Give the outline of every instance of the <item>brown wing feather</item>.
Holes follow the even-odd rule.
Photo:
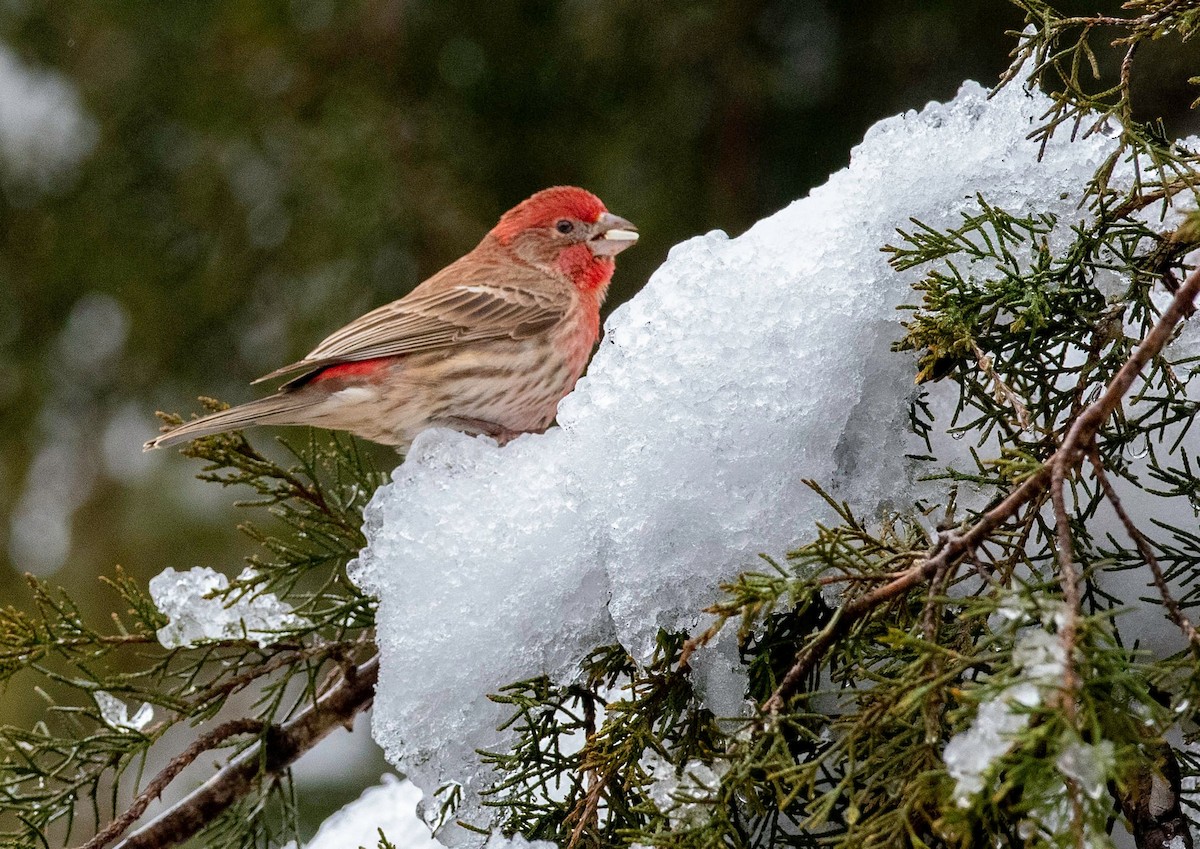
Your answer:
[[[459,262],[431,278],[405,297],[369,312],[327,337],[303,359],[258,379],[256,383],[304,369],[317,368],[332,364],[408,354],[466,343],[505,338],[521,339],[545,330],[562,320],[570,308],[569,292],[543,273],[531,268],[521,270],[539,277],[538,286],[490,283],[499,276],[497,267],[485,263],[474,273],[464,274]],[[511,266],[505,269],[506,276],[512,276]]]

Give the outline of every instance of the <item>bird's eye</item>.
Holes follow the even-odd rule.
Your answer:
[[[571,221],[564,219],[558,221],[555,226],[558,232],[562,234],[567,234],[573,231],[574,225]]]

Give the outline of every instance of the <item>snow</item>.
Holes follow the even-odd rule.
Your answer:
[[[1106,792],[1109,773],[1113,771],[1115,759],[1114,754],[1114,747],[1111,741],[1103,740],[1094,745],[1077,741],[1071,744],[1062,751],[1056,760],[1056,766],[1065,777],[1074,780],[1083,793],[1093,800],[1100,800]]]
[[[294,614],[290,605],[268,592],[226,595],[229,585],[228,578],[208,567],[195,567],[183,573],[169,567],[149,581],[149,590],[154,603],[170,622],[156,633],[159,641],[167,649],[187,647],[211,640],[253,639],[263,648],[279,640],[279,632],[305,627],[308,623],[304,619]],[[242,581],[253,581],[253,572],[247,568],[238,578]]]
[[[97,136],[95,121],[84,110],[77,91],[66,78],[54,71],[32,68],[25,64],[7,47],[0,43],[0,172],[8,183],[41,191],[57,188],[91,151]]]
[[[366,789],[359,797],[328,818],[321,826],[314,838],[305,845],[305,849],[353,849],[360,846],[373,849],[379,844],[379,830],[399,849],[440,849],[440,844],[431,837],[429,827],[417,816],[416,809],[422,793],[410,783],[391,775],[383,775],[382,784]]]
[[[560,849],[549,841],[536,840],[530,841],[519,835],[508,837],[498,834],[492,834],[484,844],[484,849]]]
[[[486,698],[509,683],[539,675],[567,683],[588,650],[617,641],[642,662],[650,656],[658,628],[696,631],[721,582],[756,566],[760,552],[779,557],[831,514],[802,480],[815,478],[862,515],[945,497],[938,483],[920,483],[908,452],[926,453],[909,432],[909,403],[916,393],[914,354],[890,351],[920,271],[894,272],[881,251],[914,216],[935,229],[952,227],[979,208],[976,193],[1012,213],[1053,213],[1060,222],[1048,239],[1052,248],[1064,246],[1086,214],[1078,208],[1085,185],[1116,143],[1102,132],[1070,142],[1065,132],[1052,138],[1042,157],[1026,135],[1050,105],[1045,96],[1010,85],[990,100],[982,86],[967,82],[954,100],[879,122],[853,152],[850,165],[812,193],[733,239],[717,231],[676,246],[639,295],[613,312],[588,374],[560,406],[556,430],[519,438],[502,449],[490,441],[441,430],[423,433],[365,513],[368,544],[350,570],[352,579],[380,600],[377,622],[382,663],[372,731],[391,762],[428,795],[450,779],[463,785],[458,818],[486,829],[490,816],[479,799],[491,776],[480,768],[477,750],[507,750],[513,732],[496,730],[510,710]],[[730,644],[718,642],[691,661],[701,690],[720,715],[743,713],[744,675]],[[1027,682],[981,713],[979,735],[989,756],[961,768],[964,793],[1024,720],[1014,705],[1036,703],[1040,685]],[[1023,646],[1030,681],[1040,680],[1058,662],[1048,641],[1031,633]],[[934,452],[942,462],[966,462],[969,444],[934,433]],[[926,386],[928,403],[942,412],[953,402],[954,388],[946,382]],[[479,838],[451,824],[438,835],[448,844],[478,844]]]
[[[152,705],[145,702],[131,719],[128,715],[128,706],[122,701],[106,691],[97,691],[92,694],[100,713],[101,719],[111,728],[124,731],[143,731],[154,718],[154,709]]]
[[[643,758],[643,764],[654,779],[648,791],[649,796],[659,810],[667,814],[672,829],[693,827],[702,825],[724,774],[728,769],[728,763],[722,762],[710,766],[699,760],[688,760],[678,776],[674,765],[656,752],[651,752]]]
[[[360,796],[327,819],[304,849],[374,849],[378,846],[380,830],[397,849],[442,849],[442,845],[431,837],[429,826],[417,815],[417,806],[421,799],[421,791],[408,782],[391,775],[384,775],[381,784],[367,789]],[[506,838],[497,834],[490,837],[485,845],[489,849],[556,849],[551,843],[544,841],[527,841],[521,837]],[[284,849],[294,849],[293,843]]]
[[[1027,726],[1029,716],[1019,708],[1036,706],[1041,700],[1036,688],[1025,685],[1008,690],[1002,698],[982,704],[973,723],[967,730],[953,736],[944,749],[944,759],[950,776],[956,780],[954,799],[960,807],[970,806],[973,797],[984,788],[986,775],[995,761],[1009,751],[1013,744],[1013,737]]]
[[[1031,709],[1040,705],[1047,691],[1061,685],[1065,666],[1065,650],[1059,637],[1037,626],[1023,629],[1014,642],[1012,652],[1014,671],[1020,676],[1018,680],[1005,687],[993,699],[982,703],[973,722],[968,729],[953,736],[946,745],[943,756],[948,772],[956,781],[954,797],[960,807],[970,806],[973,796],[984,788],[987,776],[995,762],[1012,748],[1015,736],[1028,725]],[[1079,752],[1074,760],[1068,759],[1067,765],[1083,772],[1083,753]]]

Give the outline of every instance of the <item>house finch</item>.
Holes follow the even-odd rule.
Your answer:
[[[144,444],[145,450],[258,424],[309,425],[342,430],[404,450],[421,430],[441,426],[506,441],[522,432],[542,432],[554,418],[558,401],[574,387],[599,336],[599,309],[614,271],[614,256],[638,240],[635,226],[608,212],[597,196],[576,187],[557,187],[540,191],[507,212],[472,251],[419,285],[405,297],[366,314],[329,336],[300,361],[265,376],[260,381],[302,371],[273,395],[183,424]]]

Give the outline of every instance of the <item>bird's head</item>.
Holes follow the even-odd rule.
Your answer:
[[[636,242],[639,234],[632,223],[607,211],[603,203],[592,193],[576,187],[554,187],[536,193],[504,214],[490,235],[521,259],[554,274],[566,274],[580,290],[597,292],[602,296],[613,273],[613,257]]]

